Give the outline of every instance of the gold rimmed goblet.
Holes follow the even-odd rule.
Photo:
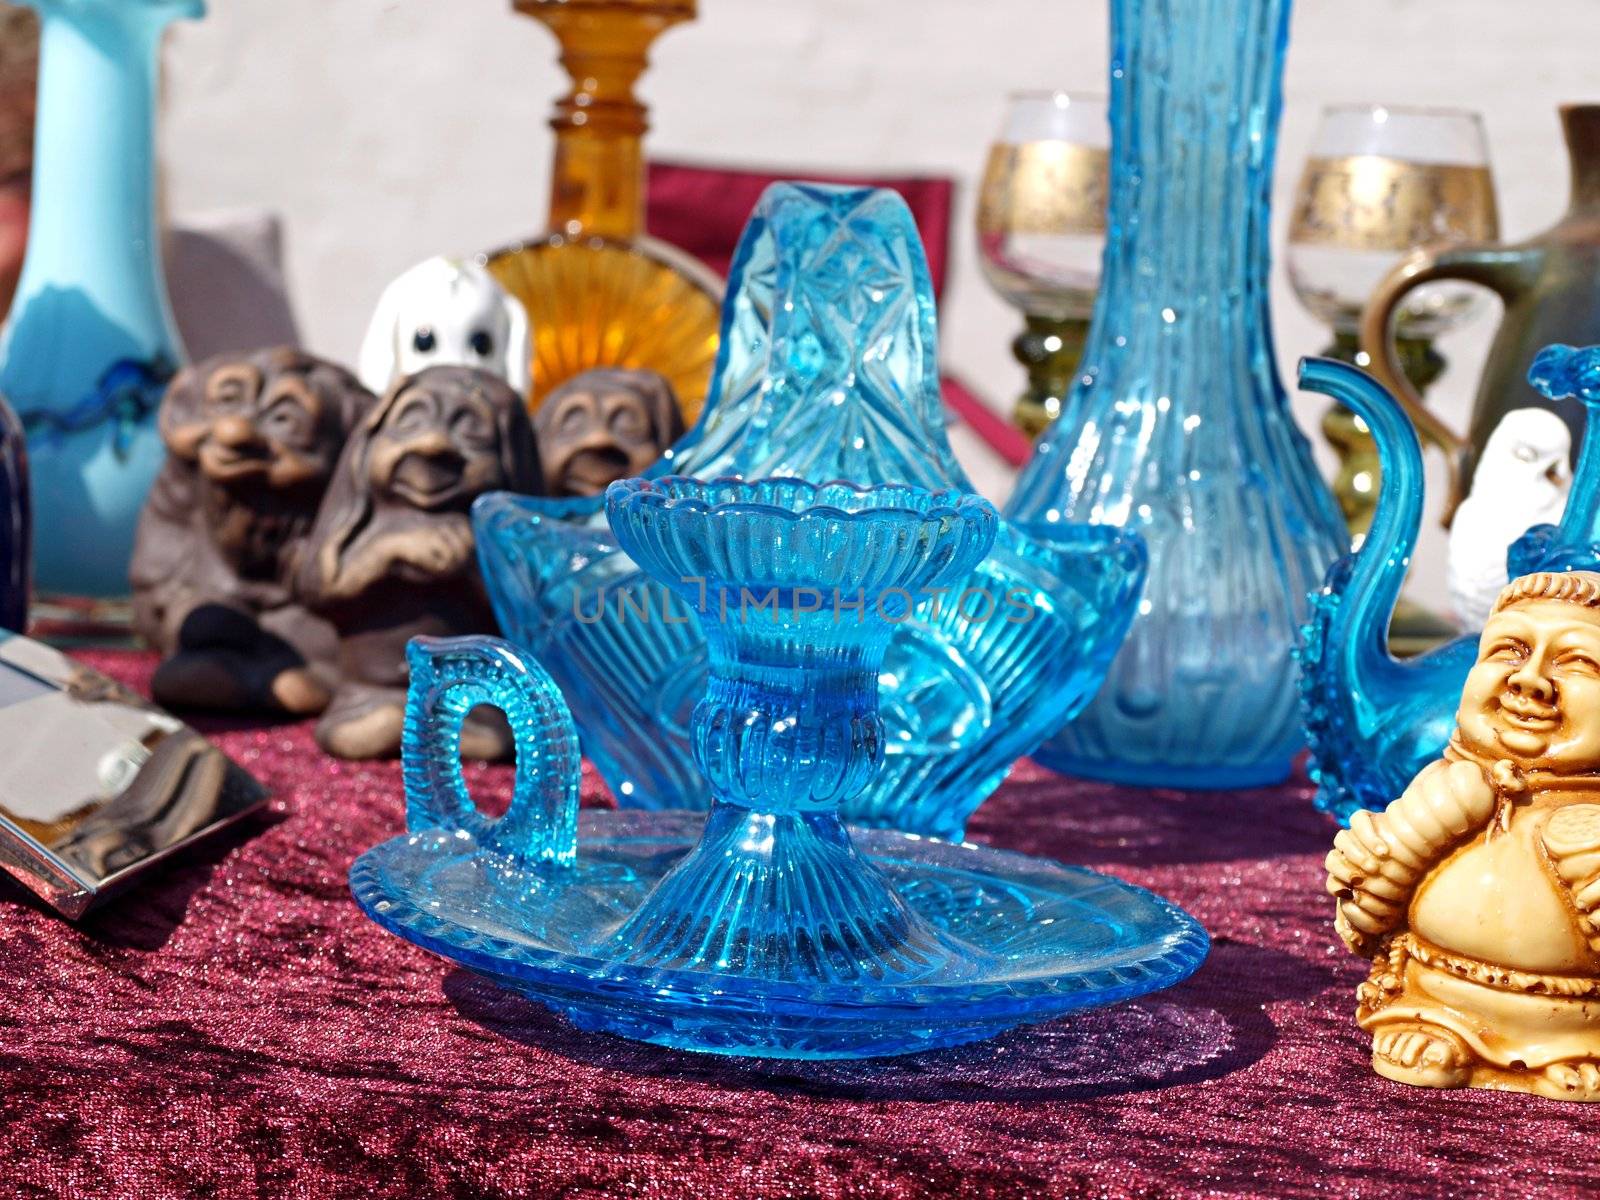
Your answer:
[[[1039,434],[1058,414],[1077,368],[1100,275],[1109,177],[1109,134],[1104,97],[1059,91],[1017,92],[1010,97],[1000,135],[990,148],[980,194],[977,226],[980,260],[986,278],[1002,297],[1022,311],[1026,327],[1013,343],[1013,353],[1027,371],[1028,383],[1013,410],[1013,421],[1029,435]]]
[[[1434,243],[1494,241],[1498,236],[1498,214],[1482,119],[1477,113],[1462,110],[1355,104],[1326,107],[1296,194],[1289,237],[1288,262],[1291,284],[1304,307],[1333,330],[1333,342],[1322,355],[1366,367],[1366,357],[1359,345],[1360,318],[1367,299],[1392,266],[1417,247]],[[1446,363],[1433,347],[1434,338],[1466,321],[1481,305],[1481,294],[1469,285],[1448,281],[1415,288],[1397,317],[1396,344],[1407,377],[1420,393],[1438,377]],[[1323,419],[1323,433],[1340,458],[1334,487],[1352,535],[1361,536],[1370,523],[1378,494],[1378,466],[1375,443],[1358,417],[1335,405]]]

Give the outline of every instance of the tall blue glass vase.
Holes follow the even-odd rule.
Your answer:
[[[1137,528],[1150,548],[1150,575],[1134,625],[1100,693],[1035,756],[1065,772],[1131,783],[1195,788],[1264,785],[1284,778],[1302,742],[1291,653],[1310,592],[1346,540],[1335,501],[1315,471],[1308,445],[1293,422],[1275,367],[1268,309],[1269,200],[1290,0],[1112,0],[1111,108],[1113,171],[1103,277],[1078,379],[1057,421],[1042,435],[1007,510],[1022,522],[1093,522]]]
[[[155,215],[153,128],[160,37],[172,19],[203,15],[203,0],[23,0],[41,14],[41,50],[33,194],[28,245],[16,296],[0,339],[0,388],[27,431],[35,515],[51,532],[35,546],[35,575],[40,591],[98,597],[124,596],[134,527],[143,499],[164,457],[155,417],[160,394],[182,356],[165,289]]]

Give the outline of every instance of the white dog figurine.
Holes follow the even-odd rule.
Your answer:
[[[1508,546],[1534,525],[1559,522],[1572,483],[1569,462],[1572,435],[1563,420],[1548,410],[1529,407],[1508,412],[1490,435],[1473,477],[1471,492],[1458,509],[1451,526],[1448,549],[1447,584],[1455,614],[1467,630],[1481,629],[1500,591],[1507,583],[1506,555]]]
[[[530,329],[525,307],[499,284],[483,265],[475,261],[435,257],[415,265],[391,282],[382,293],[361,347],[358,368],[360,382],[377,395],[384,395],[395,380],[434,365],[462,365],[480,368],[503,378],[526,399],[530,385]]]

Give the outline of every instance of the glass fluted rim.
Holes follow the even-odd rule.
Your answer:
[[[606,491],[607,518],[621,546],[646,570],[665,581],[691,576],[731,583],[870,589],[936,587],[963,577],[988,555],[999,528],[999,514],[985,498],[956,489],[928,489],[897,483],[864,486],[845,481],[817,483],[789,476],[750,480],[732,476],[705,480],[684,476],[617,480]]]
[[[1369,101],[1343,101],[1326,103],[1321,107],[1320,114],[1370,114],[1381,110],[1392,115],[1428,117],[1433,118],[1463,118],[1478,123],[1482,123],[1482,111],[1464,106],[1403,103],[1373,100]]]
[[[797,477],[771,477],[754,481],[731,475],[707,480],[686,476],[667,475],[655,479],[634,478],[617,481],[607,486],[607,508],[627,502],[667,506],[677,510],[732,512],[796,519],[824,511],[834,518],[866,519],[897,516],[935,520],[950,517],[965,520],[997,517],[992,504],[981,496],[954,488],[928,489],[914,485],[895,483],[861,485],[841,480],[816,483]]]

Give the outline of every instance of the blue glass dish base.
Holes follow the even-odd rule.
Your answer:
[[[581,1027],[684,1050],[776,1058],[854,1058],[909,1053],[986,1038],[1009,1028],[1128,999],[1177,983],[1195,970],[1207,953],[1208,937],[1194,918],[1152,893],[1091,871],[1005,851],[877,830],[851,829],[851,839],[912,910],[960,950],[946,976],[936,971],[916,981],[781,982],[695,969],[629,963],[616,946],[615,931],[701,836],[704,819],[700,814],[592,811],[580,815],[576,866],[524,866],[465,833],[430,830],[395,838],[360,856],[351,870],[351,889],[364,912],[389,931],[560,1012]]]
[[[1090,873],[912,834],[852,832],[840,815],[884,770],[891,730],[879,710],[888,647],[919,596],[967,578],[992,549],[1000,523],[992,505],[969,493],[894,485],[865,488],[792,479],[669,478],[617,481],[606,492],[608,527],[627,557],[692,610],[707,650],[706,677],[687,720],[699,793],[711,802],[704,819],[687,812],[588,817],[588,837],[579,835],[577,731],[553,676],[520,648],[492,638],[413,639],[403,755],[409,833],[361,859],[351,886],[371,916],[408,938],[525,991],[584,1026],[688,1049],[734,1054],[817,1057],[883,1055],[967,1041],[1094,1002],[1120,999],[1180,978],[1204,955],[1204,933],[1164,901]],[[503,818],[487,820],[467,796],[459,763],[461,725],[475,704],[502,709],[518,750],[513,799]]]

